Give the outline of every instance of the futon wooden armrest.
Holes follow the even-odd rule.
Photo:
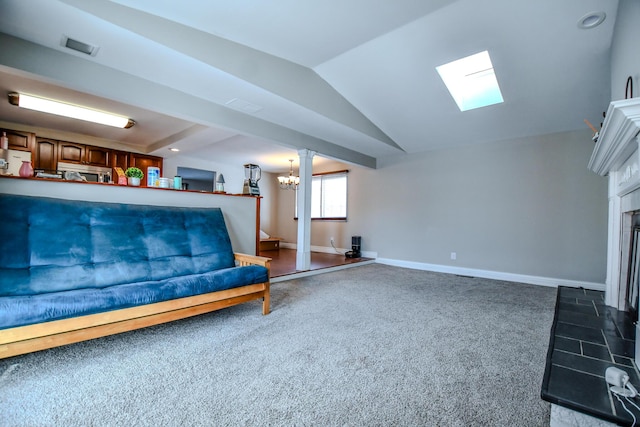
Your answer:
[[[240,266],[245,265],[260,265],[265,267],[270,270],[270,266],[271,258],[239,253],[234,253],[235,259]]]
[[[239,266],[254,265],[258,265],[266,267],[268,271],[267,281],[263,283],[264,289],[262,293],[263,297],[263,315],[269,314],[270,310],[270,266],[271,258],[239,253],[234,253],[235,259],[238,265]]]

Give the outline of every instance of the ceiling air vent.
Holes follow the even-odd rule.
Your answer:
[[[98,46],[91,45],[68,37],[63,35],[62,45],[67,48],[86,54],[91,56],[95,56],[99,48]]]
[[[257,113],[263,109],[263,107],[257,105],[244,100],[238,98],[234,98],[226,102],[225,105],[229,107],[246,113],[253,114]]]

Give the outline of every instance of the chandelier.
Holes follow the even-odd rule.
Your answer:
[[[294,159],[289,159],[290,163],[290,169],[289,176],[279,176],[278,178],[279,184],[281,189],[287,189],[296,190],[299,184],[300,178],[293,175],[293,168],[292,164]]]

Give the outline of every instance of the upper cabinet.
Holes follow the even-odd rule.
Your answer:
[[[57,170],[58,154],[58,141],[45,138],[36,138],[35,144],[32,153],[32,161],[34,169],[42,169],[48,172],[54,172]]]
[[[7,136],[9,144],[8,148],[10,149],[24,151],[32,151],[34,145],[35,137],[35,133],[26,132],[4,129],[0,129],[0,133],[5,132]]]
[[[86,163],[90,165],[106,167],[111,167],[110,159],[112,151],[108,149],[100,147],[90,146],[86,146],[85,157]]]
[[[58,161],[81,164],[85,164],[85,145],[62,141],[58,141]]]
[[[111,150],[104,148],[62,141],[58,141],[58,161],[81,164],[105,167],[109,167]]]
[[[124,172],[129,166],[129,157],[130,153],[123,151],[113,150],[111,153],[111,162],[110,166],[114,168],[119,166]]]
[[[6,132],[9,142],[9,149],[32,152],[32,162],[34,169],[43,170],[47,172],[55,172],[58,168],[58,162],[70,163],[111,168],[119,167],[125,170],[131,165],[140,168],[146,175],[147,167],[151,166],[160,168],[162,173],[163,161],[162,157],[147,155],[71,142],[39,137],[34,133],[5,129],[0,129],[0,134]]]
[[[131,153],[129,160],[129,167],[136,167],[142,170],[145,175],[145,180],[144,178],[141,183],[143,187],[147,185],[147,167],[158,167],[160,170],[160,176],[162,176],[163,158],[161,157]]]

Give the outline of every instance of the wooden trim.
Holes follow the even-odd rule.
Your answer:
[[[260,236],[261,224],[260,219],[261,201],[262,197],[257,197],[256,200],[256,225],[255,248],[255,255],[259,255],[260,254],[260,250],[259,246],[260,242]]]
[[[314,221],[347,221],[347,217],[312,217],[311,220]],[[296,221],[300,218],[297,217],[294,217],[294,221]]]
[[[262,314],[267,316],[270,312],[270,282],[268,281],[264,283],[265,288],[263,292],[262,291],[263,301],[263,307]]]
[[[321,172],[312,174],[312,176],[319,176],[336,174],[349,173],[349,170],[347,169],[343,170],[328,172]]]
[[[271,258],[254,255],[245,254],[239,253],[234,253],[235,260],[239,266],[254,265],[258,265],[266,267],[269,271],[269,278],[270,276],[270,266]]]

